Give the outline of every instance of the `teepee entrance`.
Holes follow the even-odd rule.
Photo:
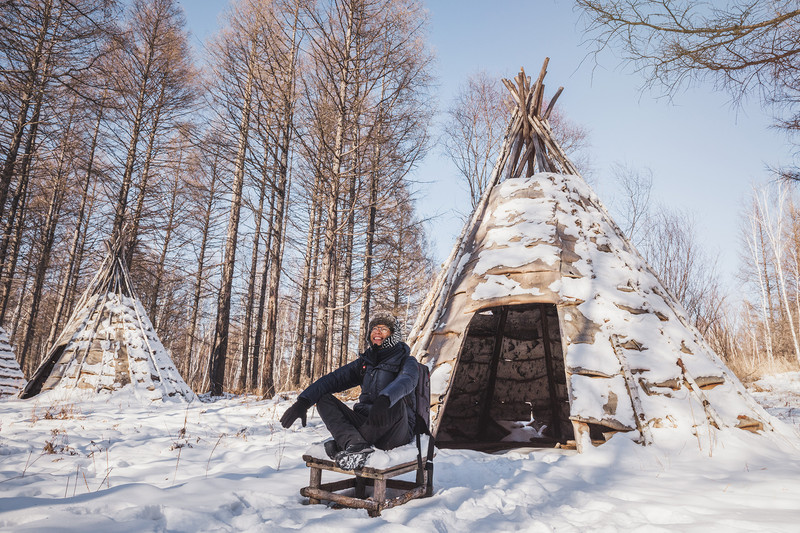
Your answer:
[[[440,446],[465,447],[484,450],[526,446],[553,446],[574,439],[570,418],[566,375],[557,310],[554,304],[527,304],[494,307],[476,312],[470,321],[464,342],[456,364],[452,388],[441,418],[438,440]]]

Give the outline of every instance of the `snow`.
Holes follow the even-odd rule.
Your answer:
[[[453,365],[449,363],[445,363],[436,367],[432,370],[430,378],[431,386],[431,395],[441,395],[445,394],[449,385],[453,369]]]
[[[790,439],[769,439],[737,429],[703,431],[699,427],[697,442],[689,445],[681,438],[672,440],[670,429],[654,429],[657,444],[644,448],[622,434],[582,455],[556,450],[523,450],[494,455],[462,450],[437,450],[433,496],[384,511],[379,518],[369,518],[365,511],[306,504],[298,491],[309,483],[302,455],[330,437],[315,411],[310,412],[309,427],[280,428],[278,420],[293,399],[258,400],[251,397],[232,397],[210,402],[143,402],[127,388],[115,393],[62,401],[49,393],[25,401],[12,399],[0,402],[0,530],[20,532],[43,531],[153,531],[164,532],[235,531],[273,532],[306,530],[341,531],[586,531],[796,531],[800,507],[800,452],[794,445],[800,423],[800,372],[768,378],[754,384],[754,395],[776,416],[793,425]],[[379,454],[369,460],[381,464],[415,454],[414,446]]]
[[[16,360],[8,335],[2,327],[0,327],[0,398],[16,395],[24,388],[27,382]]]
[[[537,295],[542,295],[541,291],[536,287],[526,289],[521,286],[519,282],[502,275],[486,275],[484,280],[478,284],[470,297],[474,300],[483,300],[507,296],[524,294]]]

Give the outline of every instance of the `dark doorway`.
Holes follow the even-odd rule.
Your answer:
[[[457,362],[450,393],[438,429],[437,442],[439,446],[488,450],[528,446],[554,446],[574,438],[569,416],[569,405],[557,310],[553,304],[529,304],[497,307],[480,311],[474,315],[468,328],[465,341]]]
[[[42,364],[35,372],[20,395],[20,399],[26,399],[34,396],[40,393],[45,383],[50,376],[56,364],[61,357],[67,345],[63,344],[55,348],[48,358],[45,364]]]

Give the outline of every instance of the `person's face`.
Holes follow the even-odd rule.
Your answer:
[[[380,346],[386,338],[387,338],[391,335],[391,331],[388,326],[382,325],[377,325],[373,327],[370,333],[370,339],[371,343]]]

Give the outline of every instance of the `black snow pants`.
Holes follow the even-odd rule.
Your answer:
[[[376,447],[383,450],[388,450],[408,443],[413,439],[412,429],[409,423],[405,402],[401,400],[391,407],[389,413],[389,421],[386,425],[376,426],[369,423],[367,416],[354,411],[330,393],[320,398],[316,405],[320,416],[336,442],[341,449],[345,449],[351,445],[367,445]]]

